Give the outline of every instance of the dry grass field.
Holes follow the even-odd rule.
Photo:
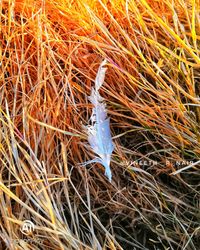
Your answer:
[[[40,0],[1,0],[0,5],[0,178],[0,249],[5,250],[131,250],[199,250],[200,243],[200,79],[200,0]],[[107,59],[105,81],[99,92],[106,104],[114,147],[111,160],[112,182],[104,174],[104,168],[101,164],[93,163],[83,166],[81,164],[94,158],[94,153],[89,146],[84,126],[88,124],[93,106],[88,100],[99,67],[104,59]],[[34,230],[23,231],[23,224],[28,220],[34,224]]]

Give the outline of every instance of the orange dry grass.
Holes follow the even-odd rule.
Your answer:
[[[199,174],[200,136],[199,132],[200,106],[199,69],[200,65],[199,52],[200,29],[199,24],[199,2],[178,0],[173,1],[148,1],[144,0],[132,1],[93,1],[87,0],[63,1],[1,1],[1,56],[0,134],[0,201],[0,236],[2,249],[199,249]],[[115,151],[111,165],[114,177],[111,185],[103,174],[103,167],[99,165],[83,168],[77,164],[93,158],[92,152],[85,146],[87,138],[82,126],[88,123],[92,106],[87,99],[94,82],[97,70],[104,57],[108,62],[108,69],[101,93],[105,98],[111,120],[111,128],[115,146]],[[36,226],[34,233],[26,236],[20,232],[20,227],[26,219],[32,220]],[[141,160],[139,165],[132,163]],[[186,163],[187,171],[183,168]]]

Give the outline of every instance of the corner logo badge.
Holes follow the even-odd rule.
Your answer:
[[[33,222],[29,220],[25,220],[22,225],[20,229],[21,232],[25,235],[29,235],[34,232],[35,228],[35,226]]]

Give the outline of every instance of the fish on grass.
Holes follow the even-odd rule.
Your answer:
[[[114,146],[112,140],[110,128],[110,120],[107,116],[106,104],[104,103],[104,99],[100,96],[99,91],[104,81],[105,75],[107,68],[103,67],[106,65],[106,60],[104,60],[99,67],[95,81],[95,86],[96,87],[92,88],[91,94],[88,98],[93,105],[92,114],[90,119],[91,125],[85,126],[87,133],[88,137],[88,141],[92,150],[97,155],[94,159],[86,162],[81,165],[86,165],[92,163],[99,163],[103,165],[105,169],[105,174],[111,183],[112,175],[110,167],[111,155],[114,149]]]

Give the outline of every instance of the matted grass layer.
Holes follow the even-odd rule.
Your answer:
[[[114,250],[123,249],[160,250],[164,249],[185,250],[198,250],[200,245],[200,173],[199,169],[200,143],[199,123],[200,119],[200,6],[199,0],[164,0],[160,1],[134,0],[129,1],[119,0],[51,0],[47,1],[29,0],[2,0],[0,4],[1,21],[0,58],[0,188],[0,249],[59,249],[63,250],[78,249],[110,249]],[[104,175],[104,168],[99,164],[93,164],[82,168],[80,164],[95,157],[88,146],[83,125],[87,125],[93,107],[88,100],[98,67],[104,58],[108,61],[105,81],[100,94],[105,98],[111,123],[111,130],[115,147],[111,163],[113,178],[111,184]],[[35,231],[25,236],[21,230],[24,220],[31,220],[35,226]]]

